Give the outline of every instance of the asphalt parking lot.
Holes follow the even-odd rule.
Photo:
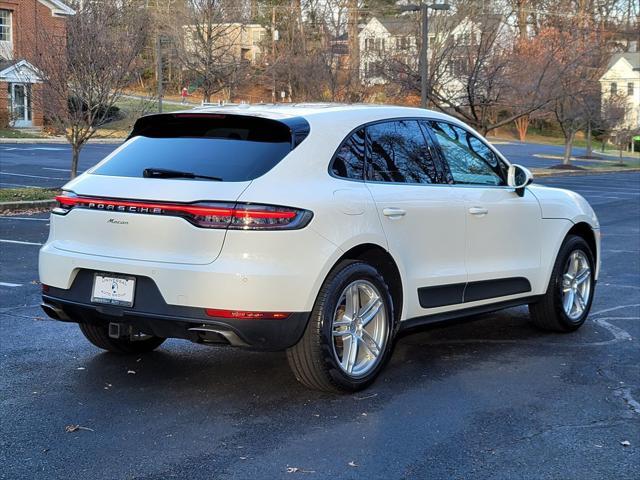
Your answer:
[[[400,339],[390,363],[372,388],[355,395],[335,396],[307,391],[294,380],[283,353],[257,353],[170,340],[152,354],[128,358],[102,353],[83,339],[76,325],[47,320],[38,307],[37,250],[47,235],[47,214],[0,218],[0,415],[0,479],[138,479],[357,478],[380,479],[413,478],[448,479],[639,479],[640,467],[640,173],[545,178],[541,183],[573,189],[586,197],[598,213],[602,227],[603,266],[590,319],[580,331],[566,335],[541,333],[527,324],[526,307],[476,317],[469,322],[423,330]],[[66,425],[81,425],[83,429],[65,433]]]
[[[60,187],[68,181],[70,173],[71,150],[68,144],[20,143],[16,144],[0,144],[0,188],[35,187]],[[88,144],[81,150],[78,172],[80,173],[94,165],[116,148],[118,144]]]

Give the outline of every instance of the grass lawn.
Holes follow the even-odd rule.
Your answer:
[[[7,128],[0,128],[0,138],[42,138],[39,135],[31,133],[23,132],[19,129]]]
[[[0,202],[28,201],[37,200],[47,200],[52,199],[60,192],[58,189],[30,188],[22,188],[0,189]]]

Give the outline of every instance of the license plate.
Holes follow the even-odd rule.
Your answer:
[[[94,280],[91,301],[95,303],[99,303],[130,307],[133,305],[135,286],[135,277],[115,276],[104,274],[94,274]]]

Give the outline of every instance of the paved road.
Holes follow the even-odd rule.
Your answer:
[[[70,173],[71,153],[70,147],[65,144],[0,144],[0,188],[13,188],[25,186],[48,187],[58,187],[63,185],[68,181]],[[82,149],[79,164],[79,173],[94,165],[116,148],[117,144],[88,144]]]
[[[70,146],[63,144],[0,144],[0,188],[10,188],[22,186],[51,187],[60,187],[68,180],[71,154]],[[544,168],[560,163],[557,159],[544,158],[536,155],[562,155],[563,148],[559,146],[514,142],[496,144],[497,148],[511,161],[532,168]],[[116,148],[118,144],[87,144],[81,152],[79,171],[81,172],[94,165]],[[577,160],[573,162],[578,165],[593,165],[593,162],[588,162]],[[584,155],[584,149],[574,149],[574,155]],[[618,160],[614,157],[606,156],[606,160]]]
[[[505,157],[513,163],[517,163],[530,168],[545,168],[559,164],[564,151],[564,146],[529,143],[513,141],[505,143],[497,142],[495,146]],[[593,152],[600,157],[599,161],[578,159],[572,161],[573,164],[581,166],[591,166],[601,161],[618,162],[618,156],[611,155],[609,152],[605,155],[597,151]],[[574,157],[584,156],[586,153],[586,148],[576,148],[571,151]],[[624,156],[622,161],[634,161],[634,159]],[[557,158],[547,158],[551,156]]]
[[[638,479],[640,462],[640,173],[544,179],[543,183],[571,188],[583,194],[597,210],[603,230],[603,268],[591,317],[580,331],[566,335],[540,333],[527,324],[525,307],[474,318],[474,322],[424,330],[400,339],[391,361],[376,384],[358,395],[336,396],[310,392],[295,382],[282,353],[255,353],[227,348],[204,347],[173,339],[151,355],[129,358],[102,353],[85,341],[75,325],[46,320],[38,308],[37,244],[0,243],[0,282],[22,284],[18,287],[0,286],[0,466],[0,479],[269,479],[273,478],[420,479]],[[0,239],[36,243],[46,240],[47,215],[0,219]],[[91,429],[65,433],[68,424],[78,424]]]

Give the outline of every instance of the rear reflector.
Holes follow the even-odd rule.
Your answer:
[[[232,319],[241,319],[245,320],[254,319],[285,319],[289,317],[291,313],[281,312],[269,312],[247,311],[224,310],[220,309],[206,309],[205,311],[208,316]]]
[[[77,196],[70,192],[55,197],[59,205],[52,212],[59,215],[65,215],[74,208],[80,208],[115,212],[154,215],[176,216],[181,217],[198,227],[207,228],[258,230],[300,229],[307,225],[312,217],[312,213],[307,210],[279,206],[243,203],[204,202],[186,204],[125,200]]]

